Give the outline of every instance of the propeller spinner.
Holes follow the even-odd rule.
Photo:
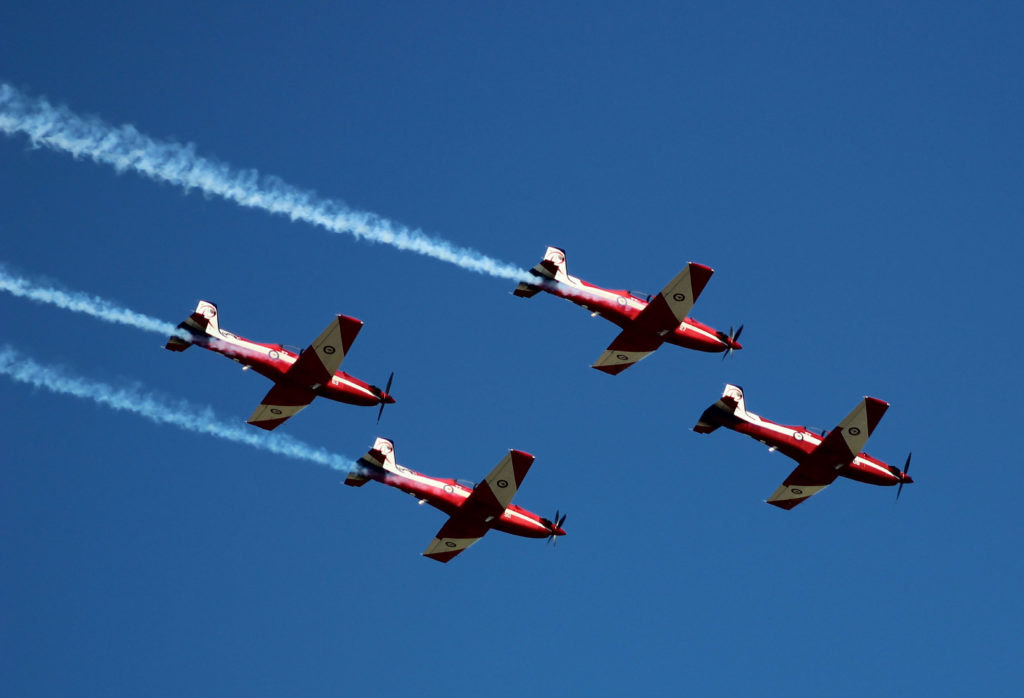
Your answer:
[[[719,332],[719,336],[723,342],[727,345],[723,352],[723,362],[727,356],[731,356],[734,350],[742,349],[742,345],[737,341],[743,330],[744,326],[741,324],[738,329],[734,332],[731,326],[728,336]]]
[[[554,547],[557,547],[557,537],[560,536],[565,535],[565,531],[562,528],[568,514],[560,514],[556,509],[556,514],[554,520],[542,519],[542,522],[550,529],[550,534],[547,539],[547,542],[553,543]]]

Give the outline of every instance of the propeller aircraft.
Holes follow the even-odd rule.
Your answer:
[[[183,351],[194,345],[222,354],[243,365],[243,370],[252,369],[270,379],[275,383],[248,420],[249,424],[269,431],[274,429],[306,407],[318,396],[345,403],[363,406],[380,406],[378,421],[385,405],[396,402],[389,392],[393,378],[392,374],[383,390],[338,370],[363,324],[360,320],[339,314],[306,350],[290,350],[278,344],[264,344],[251,341],[220,328],[217,305],[202,299],[192,314],[178,325],[178,332],[170,337],[164,348],[173,351]]]
[[[738,340],[743,328],[726,334],[689,317],[691,309],[713,273],[712,268],[691,262],[656,296],[623,290],[604,289],[567,274],[565,250],[548,246],[543,260],[529,271],[537,281],[521,282],[513,292],[516,296],[528,298],[542,291],[567,299],[591,312],[593,317],[599,315],[619,326],[622,331],[591,367],[615,376],[654,352],[665,342],[690,349],[713,353],[722,352],[724,358],[742,347]]]
[[[359,487],[372,480],[394,487],[448,514],[449,518],[422,555],[440,562],[447,562],[480,539],[491,529],[529,538],[546,538],[550,541],[564,535],[565,514],[557,514],[551,521],[510,503],[535,458],[520,450],[511,450],[480,484],[476,484],[445,478],[434,478],[412,470],[396,463],[393,441],[378,437],[371,450],[357,462],[344,481],[347,486]]]
[[[866,397],[830,432],[820,435],[804,427],[781,425],[746,411],[743,389],[734,385],[726,385],[722,398],[705,410],[693,431],[708,434],[722,426],[749,436],[797,461],[798,465],[768,499],[767,503],[789,510],[821,491],[840,476],[870,484],[886,486],[898,485],[897,500],[904,485],[914,482],[908,475],[910,461],[909,453],[903,470],[887,464],[861,451],[889,405],[875,398]]]

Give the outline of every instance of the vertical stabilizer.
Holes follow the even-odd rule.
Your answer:
[[[722,426],[729,426],[740,421],[750,421],[750,416],[746,410],[743,389],[737,385],[727,384],[721,398],[705,410],[700,419],[693,429],[699,433],[709,433]]]
[[[187,337],[192,335],[203,334],[219,337],[220,333],[217,305],[211,302],[200,300],[194,312],[181,323],[177,327],[178,332],[169,338],[165,348],[172,351],[183,351],[193,344]]]

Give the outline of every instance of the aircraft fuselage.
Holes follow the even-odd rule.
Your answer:
[[[747,435],[798,462],[803,462],[825,437],[803,427],[784,425],[747,413],[752,422],[735,417],[735,422],[723,425],[737,432]],[[876,485],[888,486],[899,485],[902,471],[861,451],[852,462],[839,468],[838,475],[854,480]],[[904,482],[911,482],[910,478],[904,475]]]
[[[372,406],[381,403],[379,391],[375,391],[372,386],[342,371],[337,371],[328,383],[316,385],[301,381],[301,376],[288,376],[287,372],[299,357],[299,353],[286,349],[282,345],[257,343],[221,329],[220,333],[224,339],[198,334],[192,337],[193,344],[221,354],[241,364],[247,369],[251,369],[277,383],[293,383],[305,388],[312,388],[317,395],[334,401],[361,406]],[[387,397],[386,401],[394,401]]]

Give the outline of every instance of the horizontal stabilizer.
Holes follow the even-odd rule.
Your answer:
[[[367,483],[370,478],[360,473],[358,467],[353,467],[349,472],[343,484],[354,487],[359,487]]]

